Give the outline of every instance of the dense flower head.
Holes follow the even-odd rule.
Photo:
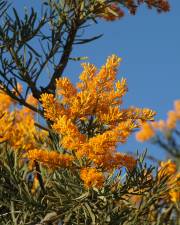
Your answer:
[[[100,172],[94,168],[82,168],[80,174],[81,179],[84,181],[84,184],[86,188],[90,188],[95,187],[99,188],[103,186],[104,180],[104,175]]]
[[[99,71],[94,65],[87,63],[82,64],[83,70],[80,76],[80,80],[75,87],[68,78],[61,78],[56,81],[56,96],[49,94],[42,94],[41,99],[42,104],[46,118],[51,121],[53,130],[60,136],[60,144],[67,153],[75,156],[77,160],[83,159],[83,166],[90,168],[93,168],[93,174],[99,176],[99,172],[103,173],[124,166],[129,170],[132,170],[136,164],[136,160],[131,156],[117,153],[117,146],[126,142],[133,130],[141,125],[141,123],[147,120],[152,120],[155,113],[151,110],[146,108],[142,109],[134,107],[131,107],[127,109],[122,109],[122,99],[127,91],[127,84],[126,79],[117,80],[117,73],[119,64],[122,60],[115,55],[110,56]],[[86,171],[92,179],[92,174]],[[94,170],[98,168],[98,173]],[[90,186],[90,184],[86,184],[86,186]]]
[[[34,161],[34,160],[37,161],[41,162],[44,165],[53,168],[61,167],[62,168],[66,168],[72,165],[73,157],[73,156],[66,154],[62,154],[55,151],[51,151],[39,149],[33,149],[29,151],[28,152],[26,155],[28,159]]]
[[[2,143],[10,139],[11,136],[10,131],[12,129],[13,123],[14,118],[13,113],[2,112],[0,116],[0,143]]]
[[[1,102],[0,107],[0,111],[1,113],[5,111],[8,111],[10,106],[11,106],[12,102],[11,98],[7,95],[1,90],[0,91],[0,104]]]
[[[9,143],[11,147],[15,150],[19,150],[22,152],[37,147],[37,138],[40,137],[42,138],[47,137],[47,132],[37,130],[35,126],[35,118],[34,120],[35,114],[31,110],[25,107],[21,107],[17,106],[17,103],[8,96],[7,95],[2,89],[0,92],[0,143],[5,142],[5,141]],[[27,102],[36,107],[37,106],[37,102],[32,95],[28,95],[27,100]],[[22,91],[22,86],[18,85],[19,92]]]
[[[148,140],[155,136],[157,131],[168,132],[174,129],[176,129],[177,124],[180,120],[180,100],[176,100],[174,103],[174,109],[168,112],[167,114],[167,118],[166,120],[162,120],[150,122],[145,122],[141,127],[140,131],[136,133],[136,139],[139,141],[143,142]]]

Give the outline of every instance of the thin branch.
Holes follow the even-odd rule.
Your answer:
[[[50,92],[48,91],[55,93],[55,80],[60,77],[61,77],[63,72],[66,67],[69,60],[69,57],[72,51],[72,46],[74,42],[78,28],[79,27],[78,22],[74,22],[72,25],[71,29],[67,38],[66,44],[65,44],[63,53],[57,67],[56,68],[52,77],[48,85],[43,90],[46,92]]]
[[[2,88],[0,89],[3,91],[13,99],[19,103],[21,105],[23,105],[35,112],[43,116],[43,111],[39,110],[35,107],[26,102],[26,100],[22,98],[17,98],[19,97],[15,95],[14,92],[13,92],[6,87],[4,88],[6,89]]]

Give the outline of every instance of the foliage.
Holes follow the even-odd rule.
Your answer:
[[[177,224],[176,219],[177,210],[176,205],[170,203],[166,196],[168,192],[167,182],[170,178],[166,175],[159,177],[158,174],[152,176],[153,167],[148,168],[142,161],[142,157],[139,158],[136,166],[133,171],[127,172],[123,175],[119,173],[109,175],[102,189],[93,188],[89,189],[85,188],[83,183],[76,171],[58,169],[49,172],[44,183],[45,191],[43,192],[39,184],[33,185],[31,176],[35,176],[36,171],[30,172],[26,164],[19,159],[17,153],[11,150],[6,146],[6,152],[1,150],[1,156],[5,160],[1,161],[0,173],[4,175],[0,179],[0,198],[1,224],[19,224],[57,224],[61,222],[63,224],[103,224],[129,224]]]
[[[1,153],[0,170],[0,207],[2,224],[30,224],[34,225],[43,224],[94,224],[98,225],[111,224],[115,225],[148,224],[178,224],[179,207],[176,200],[176,190],[175,186],[178,181],[178,176],[174,176],[176,168],[172,163],[162,164],[159,170],[143,163],[144,156],[135,157],[117,152],[117,145],[125,142],[134,129],[141,126],[142,121],[152,120],[155,113],[149,109],[130,108],[122,109],[122,98],[127,90],[126,80],[116,81],[117,68],[121,59],[114,55],[107,59],[106,64],[98,71],[93,64],[83,64],[84,69],[80,76],[80,81],[75,88],[68,78],[61,78],[56,81],[56,98],[51,94],[42,94],[41,99],[46,117],[50,124],[46,131],[40,131],[35,127],[34,114],[31,110],[23,111],[27,108],[19,108],[5,93],[1,93],[0,101],[4,102],[1,109],[2,131]],[[21,135],[19,145],[14,145],[17,141],[14,133],[18,128]],[[4,131],[6,118],[10,118],[9,126]],[[22,123],[26,123],[29,127],[24,133]],[[23,117],[18,118],[23,112]],[[28,123],[30,117],[32,123]],[[13,113],[13,120],[10,117]],[[11,110],[14,105],[14,111]]]
[[[1,0],[0,5],[0,162],[0,224],[5,225],[82,225],[133,225],[137,224],[148,225],[178,224],[179,206],[178,202],[179,194],[177,187],[179,183],[179,175],[177,165],[171,161],[162,162],[159,169],[144,164],[144,155],[135,157],[118,151],[118,147],[122,145],[136,128],[144,128],[145,122],[153,120],[155,112],[149,109],[130,107],[126,109],[122,109],[122,99],[127,91],[126,79],[117,80],[117,71],[121,59],[114,55],[108,58],[105,65],[99,70],[93,65],[88,63],[82,64],[83,70],[80,76],[80,81],[75,87],[68,78],[62,76],[69,60],[79,61],[85,57],[71,57],[72,50],[75,45],[86,44],[103,36],[84,37],[83,33],[92,23],[96,23],[100,20],[112,21],[122,18],[127,10],[132,14],[136,13],[137,8],[142,4],[146,4],[150,8],[155,8],[159,12],[165,12],[169,10],[169,3],[163,0],[46,0],[42,2],[41,17],[34,8],[24,11],[24,18],[20,18],[17,10],[6,0]],[[40,86],[42,77],[46,77],[47,73],[47,84]],[[171,117],[173,121],[173,112]]]

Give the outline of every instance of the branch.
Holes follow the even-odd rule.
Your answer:
[[[27,70],[26,69],[21,63],[18,57],[18,56],[12,47],[8,46],[8,43],[7,45],[8,49],[15,63],[21,74],[20,74],[21,76],[24,80],[29,86],[32,92],[34,97],[38,99],[40,98],[41,92],[36,88],[35,83],[34,83],[29,75]]]
[[[74,22],[72,25],[67,38],[66,44],[65,44],[63,53],[59,62],[49,83],[45,88],[42,88],[44,92],[49,92],[49,91],[54,94],[55,94],[55,80],[60,77],[61,77],[63,72],[66,67],[69,60],[70,55],[72,51],[72,46],[74,42],[76,35],[79,26],[77,22]]]
[[[37,109],[37,108],[32,105],[30,105],[30,104],[26,102],[26,100],[22,98],[18,98],[18,97],[15,93],[11,91],[10,91],[6,86],[4,90],[4,88],[0,88],[2,91],[3,91],[9,96],[20,104],[23,105],[28,108],[37,113],[38,113],[43,116],[43,112],[42,111]]]

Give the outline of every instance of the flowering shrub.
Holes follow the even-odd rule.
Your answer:
[[[160,12],[167,12],[170,8],[168,1],[163,0],[44,0],[42,4],[41,17],[38,16],[39,11],[32,7],[31,11],[25,10],[23,19],[14,7],[10,7],[9,0],[0,0],[0,152],[0,224],[5,225],[108,225],[155,225],[178,224],[179,208],[178,204],[179,194],[177,187],[179,183],[178,166],[171,161],[163,162],[158,170],[144,162],[145,155],[131,155],[123,153],[122,145],[127,142],[130,135],[138,128],[147,129],[147,133],[138,135],[146,141],[149,136],[153,137],[156,131],[151,126],[155,112],[149,109],[130,107],[126,109],[123,108],[122,100],[127,91],[127,84],[125,79],[117,80],[117,71],[121,59],[114,55],[108,58],[105,65],[99,70],[93,65],[88,63],[82,64],[83,70],[80,76],[80,81],[76,86],[66,77],[62,77],[69,60],[78,61],[84,59],[84,57],[71,58],[71,53],[75,44],[85,44],[102,37],[99,35],[87,38],[82,31],[88,28],[93,22],[97,23],[100,19],[111,21],[123,18],[127,11],[135,15],[138,8],[143,4]],[[46,86],[38,86],[41,78],[46,79],[45,67],[50,68],[51,73]],[[171,112],[169,126],[174,129],[175,120],[174,113]]]
[[[1,127],[0,162],[0,205],[2,224],[25,224],[29,223],[38,224],[95,224],[99,225],[110,224],[116,225],[121,224],[155,224],[159,221],[176,223],[177,217],[177,200],[178,192],[175,184],[179,184],[176,166],[171,162],[161,164],[161,169],[157,172],[154,168],[143,163],[144,156],[133,156],[117,151],[117,147],[125,143],[135,128],[139,128],[144,122],[153,120],[155,112],[146,108],[142,109],[131,107],[126,109],[122,109],[122,99],[127,91],[126,79],[117,80],[117,70],[121,59],[113,55],[107,59],[105,65],[99,70],[92,64],[82,64],[83,70],[80,76],[80,81],[75,87],[67,77],[56,80],[56,96],[47,93],[41,94],[41,99],[44,115],[49,125],[44,131],[37,129],[34,114],[24,107],[20,107],[5,94],[1,91]],[[30,95],[31,103],[34,101]]]
[[[41,97],[42,105],[45,113],[45,117],[52,123],[52,128],[59,136],[59,143],[64,153],[60,152],[58,157],[57,153],[49,152],[49,156],[47,150],[29,150],[27,157],[32,160],[37,160],[47,165],[49,161],[49,167],[56,166],[62,167],[72,164],[72,168],[76,167],[80,168],[82,180],[91,179],[90,183],[85,181],[86,186],[103,186],[103,182],[105,174],[110,172],[123,166],[132,171],[136,164],[136,161],[133,157],[117,152],[117,148],[118,144],[126,142],[129,136],[135,128],[139,127],[140,121],[152,120],[155,113],[149,109],[143,109],[135,108],[123,109],[119,107],[122,103],[122,98],[125,94],[127,90],[126,80],[116,81],[117,68],[121,59],[114,55],[107,59],[106,64],[98,71],[94,65],[88,64],[83,64],[83,71],[80,77],[80,81],[75,88],[68,78],[61,78],[56,81],[56,98],[51,94],[43,94]],[[52,160],[54,154],[56,160]]]

